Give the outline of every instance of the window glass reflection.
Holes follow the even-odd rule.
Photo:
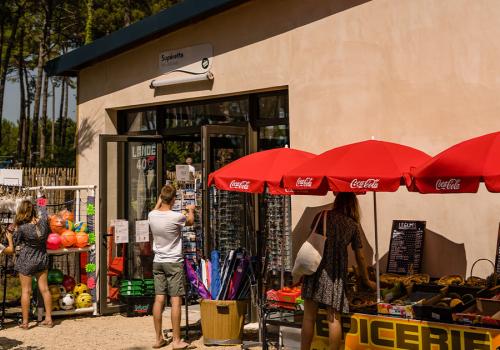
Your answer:
[[[188,104],[169,106],[165,107],[165,128],[187,127],[198,126],[208,124],[225,124],[237,122],[244,122],[249,120],[249,102],[247,98],[224,101],[217,101],[205,103]]]
[[[260,150],[266,150],[276,148],[284,147],[289,144],[288,135],[288,125],[273,125],[259,128],[259,144]]]
[[[147,110],[145,111],[131,111],[126,114],[127,131],[130,132],[148,131],[152,131],[156,130],[156,110]]]
[[[283,119],[288,118],[288,94],[280,94],[278,95],[269,95],[259,96],[258,101],[259,106],[259,110],[258,119]]]

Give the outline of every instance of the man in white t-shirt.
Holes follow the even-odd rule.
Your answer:
[[[186,349],[189,345],[180,338],[180,329],[182,298],[185,293],[184,282],[185,278],[183,265],[182,242],[181,230],[183,226],[190,226],[194,224],[194,205],[186,206],[187,216],[171,210],[175,202],[176,190],[172,185],[165,185],[162,189],[156,206],[148,215],[149,226],[153,235],[153,250],[155,254],[153,262],[153,270],[155,289],[155,300],[153,308],[153,316],[156,335],[156,342],[152,348],[158,348],[168,345],[162,334],[162,315],[165,304],[165,295],[170,296],[171,304],[171,316],[173,336],[173,349]]]

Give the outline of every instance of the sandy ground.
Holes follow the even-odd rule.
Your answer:
[[[32,328],[28,330],[23,330],[19,328],[12,322],[5,324],[6,328],[0,331],[0,350],[13,349],[50,350],[67,349],[75,350],[80,349],[126,349],[135,350],[150,349],[154,341],[154,333],[152,316],[136,317],[125,317],[118,315],[111,316],[64,318],[56,318],[54,328],[50,329],[37,327],[35,323],[31,323]],[[205,347],[200,334],[194,331],[189,340],[200,349],[215,349],[220,347]],[[189,324],[199,321],[200,315],[197,306],[192,306],[189,313]],[[163,328],[167,329],[171,327],[170,318],[170,309],[168,308],[164,311]],[[228,346],[219,348],[229,350],[240,349],[240,346]],[[172,350],[172,345],[162,348]],[[184,315],[181,324],[185,324]]]

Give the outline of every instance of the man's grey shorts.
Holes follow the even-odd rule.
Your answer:
[[[181,296],[185,296],[185,289],[184,285],[185,281],[183,262],[153,262],[153,269],[155,292],[156,295]]]

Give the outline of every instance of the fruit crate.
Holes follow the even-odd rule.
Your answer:
[[[454,318],[453,315],[462,312],[475,304],[475,297],[481,290],[481,288],[462,286],[456,286],[452,285],[442,289],[440,293],[436,296],[426,300],[423,303],[414,305],[413,308],[415,314],[415,318],[421,320],[453,323]],[[458,295],[460,299],[464,298],[468,293],[471,297],[465,299],[462,303],[452,306],[441,305],[441,303],[448,298],[456,299],[452,295]]]
[[[491,289],[485,289],[477,293],[476,303],[461,312],[455,313],[453,317],[455,321],[462,324],[475,325],[489,327],[500,328],[500,301],[499,299],[500,289],[498,286]]]

